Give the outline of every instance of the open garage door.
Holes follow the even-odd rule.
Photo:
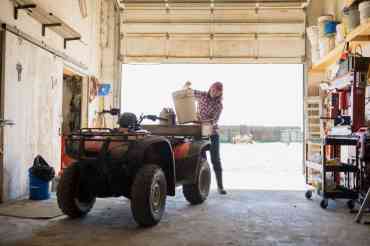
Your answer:
[[[124,63],[303,63],[305,54],[305,41],[304,37],[305,25],[305,0],[286,1],[210,0],[121,0],[122,12],[121,35],[121,57]]]

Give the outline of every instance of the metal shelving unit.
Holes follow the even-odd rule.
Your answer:
[[[328,199],[348,199],[348,207],[352,209],[355,205],[355,203],[359,196],[360,164],[359,159],[358,140],[359,140],[357,136],[342,136],[328,135],[322,140],[321,151],[322,160],[321,164],[317,163],[309,163],[308,167],[320,172],[321,172],[321,187],[316,187],[320,196],[322,196],[322,200],[320,206],[325,209],[328,205]],[[336,162],[334,165],[327,160],[327,149],[329,145],[334,146],[352,146],[356,149],[354,159],[348,161],[348,163]],[[311,198],[312,194],[312,190],[308,190],[306,193],[306,198]],[[330,188],[328,182],[328,174],[331,174],[332,183]]]

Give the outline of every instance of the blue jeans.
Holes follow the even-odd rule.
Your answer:
[[[222,171],[221,161],[220,156],[220,142],[218,133],[213,135],[211,135],[211,143],[210,150],[211,160],[215,174],[223,172]]]

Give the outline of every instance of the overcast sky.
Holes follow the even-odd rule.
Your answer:
[[[214,81],[221,81],[224,85],[224,109],[219,122],[222,125],[241,125],[239,124],[274,126],[302,126],[302,97],[303,65],[297,65],[241,64],[236,65],[212,64],[177,64],[165,65],[123,65],[123,88],[122,110],[137,113],[158,114],[163,107],[173,107],[172,92],[182,88],[183,84],[189,79],[192,83],[194,89],[207,90]]]

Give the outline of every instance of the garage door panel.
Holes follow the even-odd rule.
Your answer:
[[[216,58],[229,57],[255,57],[258,55],[257,51],[258,45],[258,41],[254,40],[215,40],[214,43],[213,50],[213,54]]]
[[[177,33],[196,34],[200,34],[209,33],[211,29],[210,25],[207,23],[199,23],[195,24],[195,23],[190,24],[172,23],[157,23],[151,24],[131,23],[122,25],[122,32],[129,34],[141,33],[145,34],[146,33],[168,33],[173,34]]]
[[[166,14],[166,10],[164,8],[160,9],[135,9],[125,10],[123,15],[124,17],[124,21],[127,22],[145,22],[152,21],[150,22],[157,21],[163,21],[164,17],[168,18]]]
[[[210,44],[209,40],[199,38],[199,40],[191,39],[186,40],[184,39],[179,39],[171,40],[169,43],[169,48],[168,55],[171,57],[195,57],[193,58],[201,57],[205,57],[205,58],[210,56]]]
[[[213,30],[213,33],[288,33],[303,34],[304,27],[304,23],[299,23],[295,24],[289,23],[258,23],[254,24],[250,23],[237,23],[239,24],[231,23],[219,23],[215,24],[205,23],[189,23],[185,24],[177,23],[154,23],[150,24],[144,23],[127,23],[122,25],[122,32],[129,34],[132,33],[175,33],[200,34],[209,33]]]
[[[124,10],[125,22],[134,23],[139,22],[149,22],[153,23],[158,22],[186,22],[190,23],[195,22],[207,22],[212,19],[213,21],[220,22],[233,22],[252,23],[263,22],[267,23],[280,22],[288,22],[292,23],[297,22],[302,22],[304,17],[304,13],[302,9],[261,9],[257,11],[253,8],[249,9],[219,9],[215,8],[211,11],[210,9],[191,8],[185,9],[130,9],[128,8]]]
[[[206,0],[199,1],[195,0],[183,1],[174,0],[162,1],[157,0],[139,1],[124,1],[125,5],[122,15],[123,22],[121,27],[122,37],[121,54],[124,62],[177,63],[183,62],[190,63],[238,63],[242,62],[255,63],[281,63],[302,62],[302,58],[305,54],[305,43],[304,39],[305,25],[305,15],[302,5],[303,1],[272,1],[268,3],[257,1],[234,1],[216,0],[212,1]]]
[[[305,53],[305,48],[304,44],[301,40],[297,39],[275,39],[277,38],[273,39],[260,40],[260,48],[258,53],[262,57],[303,57]]]
[[[217,9],[217,7],[214,11],[214,19],[220,22],[247,22],[251,23],[256,22],[263,22],[267,23],[280,22],[302,22],[304,16],[304,12],[300,9],[293,9],[295,10],[287,9],[261,9],[257,11],[254,9]]]
[[[164,37],[149,37],[137,36],[131,37],[130,36],[126,39],[125,46],[126,52],[125,52],[127,56],[150,56],[148,57],[157,56],[164,56],[166,53],[166,38]]]
[[[302,30],[304,30],[304,23],[299,23],[295,24],[289,23],[258,23],[254,24],[250,23],[237,24],[233,23],[219,23],[221,24],[214,25],[213,29],[215,33],[297,33],[302,33]]]

